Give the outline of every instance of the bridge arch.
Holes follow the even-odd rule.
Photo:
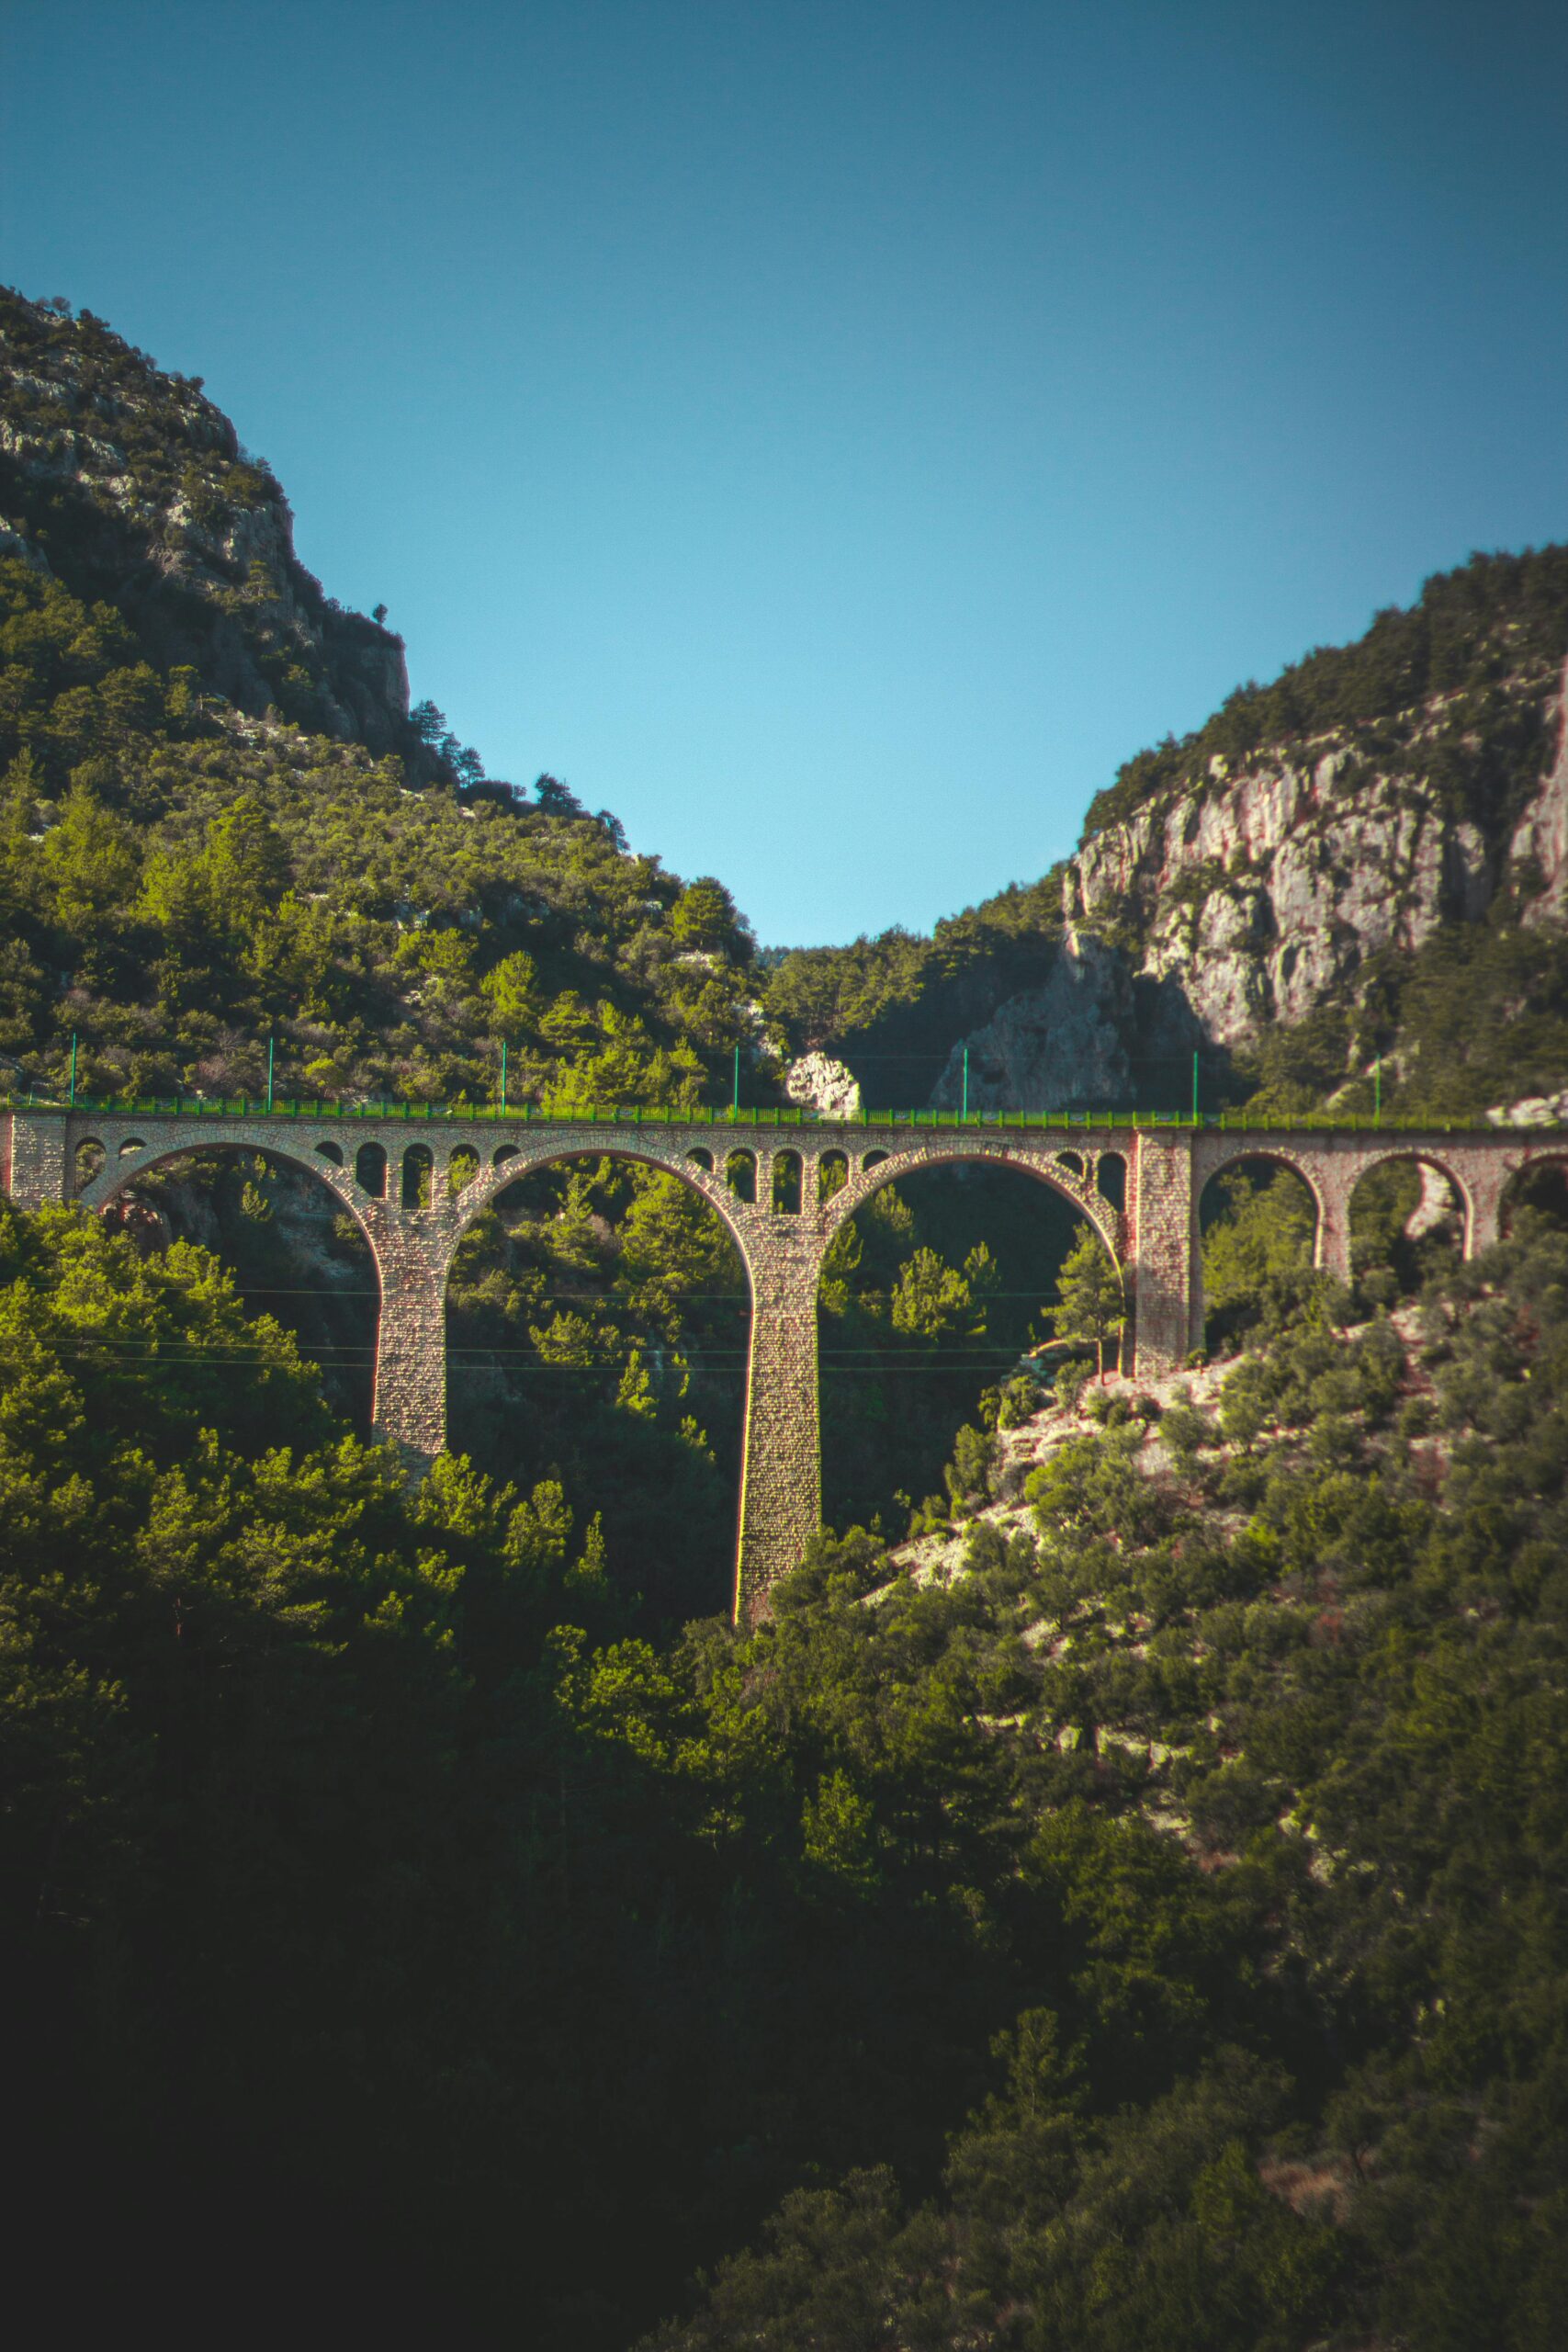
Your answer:
[[[1326,1248],[1332,1226],[1332,1204],[1320,1170],[1311,1157],[1280,1146],[1255,1142],[1247,1139],[1204,1166],[1193,1208],[1201,1222],[1202,1198],[1214,1182],[1227,1174],[1247,1173],[1249,1168],[1264,1165],[1291,1173],[1304,1184],[1313,1201],[1315,1223],[1314,1263],[1321,1266],[1325,1262]]]
[[[612,1563],[635,1568],[637,1585],[656,1615],[688,1618],[733,1602],[722,1580],[737,1570],[736,1521],[744,1490],[749,1360],[756,1324],[760,1209],[748,1213],[717,1174],[658,1148],[575,1136],[525,1143],[512,1159],[481,1170],[424,1221],[439,1260],[443,1413],[454,1449],[469,1452],[491,1473],[523,1484],[560,1475],[585,1512],[600,1510]],[[660,1311],[628,1314],[626,1272],[636,1285],[653,1267],[638,1261],[638,1233],[676,1236],[675,1252],[657,1262],[678,1268],[681,1328],[671,1335]],[[639,1521],[624,1481],[590,1476],[607,1459],[638,1464],[651,1493],[674,1498],[668,1512]],[[565,1255],[552,1248],[552,1213],[566,1205],[574,1224]],[[627,1182],[634,1175],[660,1181],[647,1190]],[[602,1261],[591,1236],[603,1232]]]
[[[98,1214],[150,1173],[175,1161],[220,1153],[274,1159],[299,1170],[329,1192],[351,1216],[368,1249],[380,1283],[382,1272],[378,1238],[365,1216],[355,1188],[340,1163],[321,1153],[321,1145],[279,1143],[270,1132],[265,1140],[251,1136],[208,1134],[197,1127],[184,1136],[150,1148],[138,1137],[120,1143],[117,1160],[105,1160],[75,1194],[75,1204]]]
[[[829,1519],[865,1523],[896,1493],[921,1525],[949,1510],[942,1489],[956,1431],[983,1419],[982,1396],[1011,1383],[1055,1327],[1041,1311],[1057,1297],[1056,1277],[1086,1233],[1113,1271],[1121,1295],[1121,1363],[1130,1363],[1134,1297],[1125,1221],[1097,1186],[1095,1155],[1086,1151],[1076,1168],[1061,1164],[1055,1148],[1011,1148],[961,1131],[889,1152],[874,1169],[860,1168],[822,1204],[818,1220],[824,1246],[811,1301],[820,1357],[822,1476]],[[904,1206],[885,1222],[877,1211],[895,1193]]]
[[[752,1274],[750,1229],[737,1213],[738,1198],[714,1169],[698,1161],[694,1154],[665,1153],[619,1139],[551,1142],[497,1154],[491,1167],[480,1165],[473,1179],[447,1204],[451,1246],[447,1253],[448,1265],[464,1233],[502,1192],[539,1170],[578,1160],[601,1158],[635,1164],[673,1178],[718,1214],[744,1265],[750,1285]]]
[[[75,1195],[75,1206],[101,1217],[135,1194],[139,1184],[182,1163],[253,1163],[259,1159],[305,1180],[310,1195],[327,1200],[354,1227],[360,1263],[347,1283],[334,1281],[329,1272],[333,1248],[312,1259],[314,1276],[305,1306],[287,1296],[278,1304],[278,1283],[258,1276],[258,1266],[231,1246],[199,1234],[251,1301],[246,1311],[270,1312],[295,1332],[303,1354],[320,1363],[333,1400],[362,1427],[374,1427],[378,1417],[379,1340],[389,1285],[386,1244],[364,1212],[363,1198],[341,1162],[322,1155],[310,1128],[294,1139],[193,1130],[150,1144],[140,1135],[128,1136],[119,1149]],[[299,1237],[283,1244],[285,1262],[299,1258]],[[168,1231],[166,1214],[154,1198],[152,1204]],[[297,1274],[285,1277],[286,1292],[298,1284]]]
[[[823,1205],[822,1230],[824,1251],[845,1222],[884,1185],[934,1169],[966,1166],[1018,1172],[1053,1191],[1091,1224],[1119,1271],[1125,1271],[1126,1245],[1122,1215],[1082,1173],[1076,1177],[1057,1153],[987,1147],[982,1140],[955,1140],[953,1147],[935,1152],[926,1148],[869,1154]]]
[[[1190,1344],[1229,1355],[1269,1306],[1277,1311],[1290,1299],[1292,1284],[1312,1270],[1327,1270],[1348,1279],[1343,1190],[1305,1154],[1250,1138],[1237,1148],[1223,1149],[1195,1175],[1189,1298]],[[1236,1182],[1271,1193],[1259,1221],[1246,1216],[1248,1192],[1236,1196]],[[1245,1238],[1237,1255],[1222,1247],[1238,1211]],[[1283,1198],[1273,1192],[1284,1180]]]
[[[1512,1231],[1514,1220],[1523,1207],[1541,1210],[1552,1222],[1568,1223],[1568,1149],[1532,1150],[1499,1188],[1499,1222],[1501,1234],[1506,1237]]]
[[[1348,1206],[1353,1217],[1356,1198],[1368,1180],[1391,1168],[1405,1166],[1419,1171],[1431,1170],[1446,1182],[1461,1221],[1463,1256],[1473,1255],[1475,1238],[1475,1204],[1472,1192],[1457,1165],[1457,1159],[1422,1145],[1389,1147],[1359,1160],[1348,1194]]]

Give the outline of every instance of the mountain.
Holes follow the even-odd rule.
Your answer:
[[[879,1076],[902,1063],[940,1105],[957,1107],[965,1057],[970,1107],[1183,1105],[1196,1052],[1206,1103],[1289,1111],[1371,1108],[1375,1063],[1386,1105],[1449,1116],[1562,1086],[1568,1074],[1568,548],[1482,557],[1427,582],[1414,608],[1383,612],[1355,644],[1312,652],[1269,685],[1240,688],[1201,730],[1134,757],[1092,804],[1077,854],[1032,890],[1006,893],[918,941],[902,934],[784,958],[770,975],[768,1002],[812,1045],[844,1057],[880,1100]]]
[[[608,811],[592,817],[557,778],[528,794],[489,781],[429,705],[410,715],[401,641],[374,620],[340,608],[295,559],[287,499],[193,379],[165,374],[97,320],[0,293],[0,758],[7,797],[6,949],[0,975],[0,1048],[32,1085],[60,1085],[74,1034],[82,1091],[256,1091],[271,1035],[280,1091],[449,1100],[490,1098],[507,1036],[514,1099],[683,1100],[729,1078],[732,1054],[768,1046],[748,977],[752,942],[722,885],[705,877],[689,888],[651,856],[632,856]]]
[[[374,620],[343,609],[297,560],[288,503],[269,468],[243,449],[231,423],[204,396],[201,379],[164,372],[92,314],[30,301],[0,288],[0,552],[22,560],[43,580],[58,579],[85,604],[110,604],[129,625],[144,657],[162,672],[197,671],[202,689],[258,718],[272,710],[301,728],[380,751],[414,751],[401,639]]]

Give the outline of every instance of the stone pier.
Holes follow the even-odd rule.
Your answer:
[[[315,1174],[363,1231],[376,1265],[380,1301],[374,1411],[377,1431],[416,1464],[438,1454],[446,1441],[446,1294],[452,1260],[467,1226],[509,1183],[550,1161],[604,1155],[633,1159],[678,1177],[715,1208],[737,1246],[750,1287],[751,1324],[735,1593],[736,1616],[745,1623],[766,1611],[769,1587],[795,1564],[821,1516],[816,1296],[824,1257],[841,1224],[884,1183],[953,1161],[1005,1168],[1050,1187],[1091,1222],[1122,1274],[1128,1302],[1132,1369],[1148,1379],[1177,1370],[1202,1334],[1199,1216],[1203,1186],[1238,1160],[1269,1159],[1300,1173],[1317,1202],[1317,1262],[1348,1276],[1350,1195],[1362,1175],[1389,1160],[1413,1160],[1446,1178],[1461,1206],[1467,1256],[1497,1238],[1504,1189],[1531,1161],[1568,1159],[1568,1136],[1533,1131],[1292,1130],[1020,1122],[937,1125],[931,1113],[886,1125],[796,1122],[791,1114],[670,1120],[631,1113],[572,1123],[456,1114],[432,1118],[274,1111],[244,1114],[29,1106],[0,1115],[9,1192],[22,1207],[70,1201],[94,1213],[159,1162],[194,1149],[261,1150]]]

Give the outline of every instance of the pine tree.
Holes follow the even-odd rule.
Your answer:
[[[1058,1304],[1044,1310],[1061,1338],[1090,1342],[1095,1346],[1098,1375],[1104,1380],[1106,1341],[1121,1333],[1125,1322],[1125,1304],[1120,1274],[1096,1234],[1086,1225],[1063,1264],[1057,1278]]]

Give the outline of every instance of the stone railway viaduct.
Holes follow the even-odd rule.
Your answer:
[[[1461,1208],[1466,1257],[1497,1239],[1505,1189],[1528,1164],[1568,1159],[1568,1136],[1523,1132],[1292,1129],[1018,1121],[935,1125],[909,1114],[890,1124],[774,1124],[774,1114],[690,1120],[627,1112],[575,1122],[457,1114],[432,1118],[276,1111],[243,1114],[20,1105],[0,1118],[9,1190],[20,1207],[68,1202],[99,1212],[155,1164],[198,1148],[256,1150],[311,1171],[339,1201],[367,1239],[380,1285],[374,1425],[415,1464],[436,1455],[446,1441],[446,1286],[465,1228],[507,1184],[549,1162],[609,1154],[676,1175],[713,1207],[729,1230],[747,1272],[751,1311],[735,1606],[742,1621],[764,1611],[769,1585],[795,1564],[821,1516],[816,1294],[824,1256],[838,1228],[883,1182],[957,1161],[1008,1168],[1053,1188],[1092,1223],[1123,1275],[1135,1371],[1152,1379],[1177,1370],[1202,1334],[1199,1204],[1206,1182],[1234,1162],[1265,1158],[1291,1167],[1307,1182],[1317,1204],[1316,1262],[1348,1278],[1350,1195],[1364,1174],[1390,1159],[1416,1160],[1445,1176]]]

